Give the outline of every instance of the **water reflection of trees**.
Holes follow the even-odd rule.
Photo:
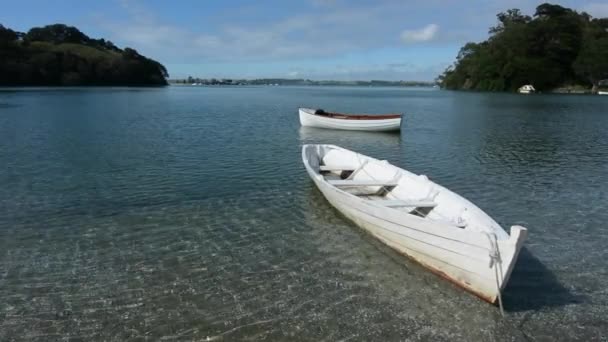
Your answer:
[[[564,157],[559,153],[567,142],[569,133],[562,119],[564,111],[568,105],[563,103],[550,103],[544,98],[527,98],[523,99],[510,96],[483,96],[483,102],[485,110],[494,112],[479,116],[479,135],[480,145],[478,160],[483,164],[497,164],[511,168],[519,167],[546,168],[552,168],[564,162]]]

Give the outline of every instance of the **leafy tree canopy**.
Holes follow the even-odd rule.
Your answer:
[[[0,81],[0,85],[26,86],[33,85],[166,85],[167,71],[162,64],[139,54],[136,50],[130,48],[120,49],[111,42],[104,39],[92,39],[76,28],[62,24],[57,24],[32,28],[26,33],[16,32],[0,24]]]
[[[579,84],[596,87],[599,81],[608,77],[608,18],[594,19],[587,13],[582,13],[557,5],[545,3],[537,7],[533,17],[523,14],[516,8],[497,14],[498,24],[489,30],[490,37],[486,41],[479,43],[467,43],[458,54],[455,64],[438,77],[438,81],[442,87],[450,89],[466,89],[488,91],[513,91],[525,84],[532,84],[539,90],[549,90],[559,86]]]

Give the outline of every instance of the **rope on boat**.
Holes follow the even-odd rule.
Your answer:
[[[364,167],[369,161],[369,159],[362,162],[361,159],[361,154],[357,153],[356,152],[357,161],[359,162],[359,166],[358,168],[373,180],[378,180],[365,169]],[[394,178],[393,176],[393,180],[398,181],[400,173],[399,170],[396,170]],[[381,185],[379,190],[383,190],[389,192],[389,190],[387,186]],[[386,160],[384,160],[380,162],[386,162]],[[354,177],[354,173],[353,171],[352,177]]]
[[[502,261],[500,256],[500,252],[498,247],[497,236],[493,233],[483,232],[486,236],[490,243],[490,247],[489,252],[490,262],[489,266],[491,269],[494,265],[497,294],[501,316],[505,317],[504,309],[501,292],[499,279],[502,274]],[[372,180],[377,180],[362,167],[361,171],[368,175]],[[360,166],[364,166],[365,162],[361,162],[360,156],[357,152],[356,156]],[[386,190],[386,186],[381,186],[381,188]],[[399,174],[398,170],[395,176]]]
[[[502,261],[500,256],[500,252],[498,246],[497,238],[496,234],[492,233],[483,232],[489,240],[491,247],[489,251],[490,263],[489,267],[494,266],[498,301],[500,310],[502,316],[505,317],[504,309],[502,300],[499,277],[502,273]]]

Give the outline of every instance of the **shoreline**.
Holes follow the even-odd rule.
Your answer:
[[[349,84],[189,84],[169,82],[167,86],[190,87],[249,87],[253,86],[260,87],[276,87],[280,86],[285,87],[348,87],[371,88],[421,88],[438,89],[440,88],[433,85],[371,85]]]

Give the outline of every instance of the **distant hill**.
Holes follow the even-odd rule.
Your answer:
[[[111,42],[103,39],[92,39],[74,27],[58,24],[32,28],[27,33],[17,32],[0,25],[0,85],[7,86],[162,86],[167,84],[168,75],[164,66],[158,62],[141,55],[135,50],[130,48],[120,49]]]
[[[281,85],[304,86],[360,86],[373,87],[377,86],[382,87],[431,87],[436,85],[436,82],[413,81],[388,81],[384,80],[358,81],[321,80],[299,79],[272,78],[250,79],[209,79],[193,78],[191,76],[185,79],[178,79],[170,80],[170,83],[177,84],[216,85]]]
[[[460,51],[454,64],[438,77],[438,81],[443,88],[491,91],[513,91],[525,84],[532,84],[537,90],[551,90],[556,88],[579,85],[597,91],[600,81],[608,77],[608,18],[595,19],[586,13],[582,13],[557,5],[545,3],[537,7],[533,17],[523,14],[517,9],[512,9],[497,15],[498,25],[489,29],[490,37],[486,41],[479,43],[467,43]]]

